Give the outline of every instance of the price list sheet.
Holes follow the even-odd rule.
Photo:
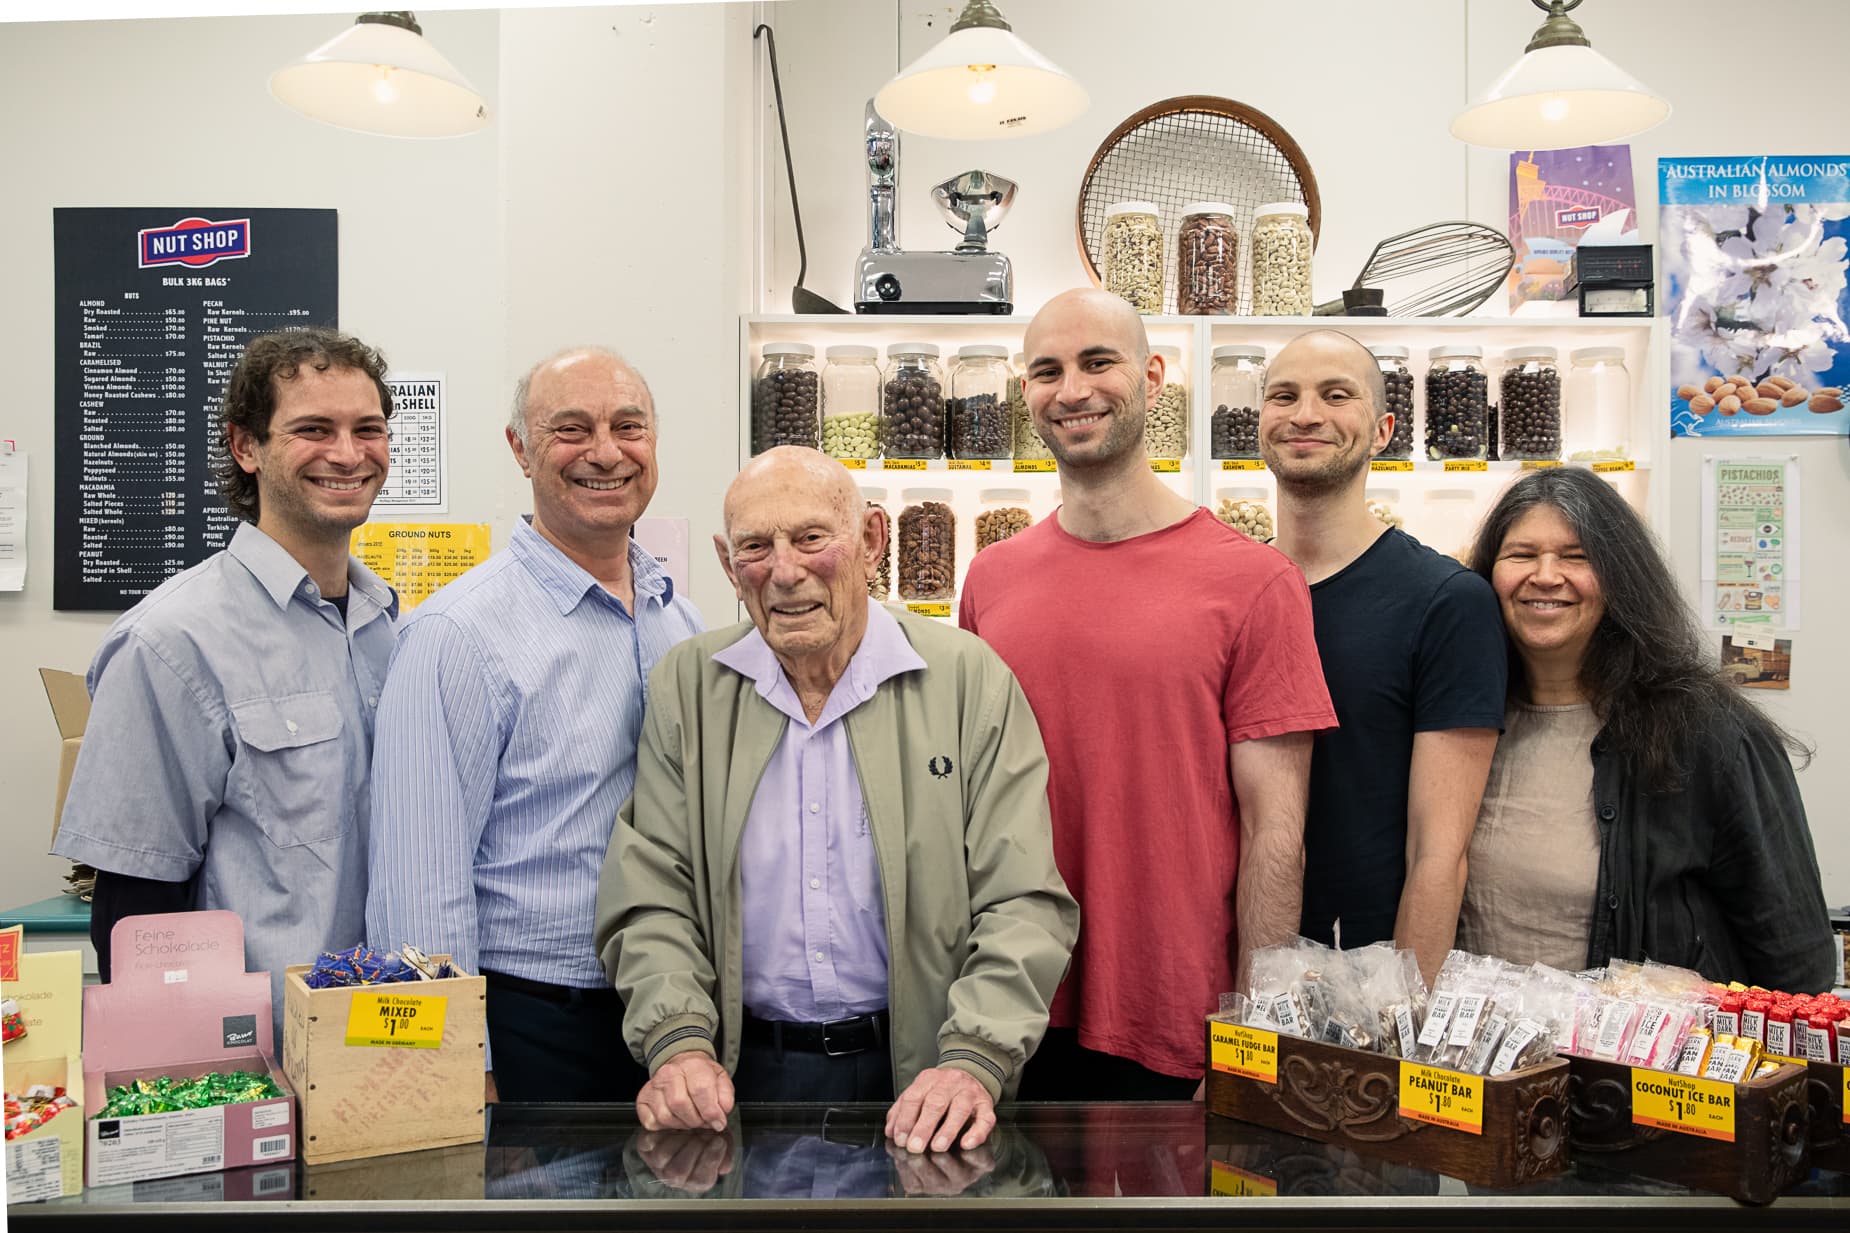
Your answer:
[[[282,209],[63,208],[54,211],[55,327],[54,607],[63,610],[125,610],[174,574],[223,548],[236,526],[210,471],[211,446],[219,431],[218,406],[229,374],[250,337],[279,329],[338,323],[337,214],[334,210]]]

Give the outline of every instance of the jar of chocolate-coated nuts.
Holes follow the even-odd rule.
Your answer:
[[[1383,380],[1386,402],[1381,410],[1394,415],[1394,425],[1390,442],[1377,457],[1383,460],[1407,460],[1412,457],[1414,422],[1414,379],[1407,363],[1410,353],[1408,347],[1396,345],[1379,345],[1368,348],[1376,358]]]
[[[1480,347],[1455,344],[1431,348],[1425,383],[1426,408],[1425,439],[1427,458],[1435,460],[1481,460],[1487,456],[1488,382]]]
[[[891,578],[890,563],[897,532],[889,515],[887,524],[888,541],[885,549],[868,578],[868,596],[878,602],[886,602],[890,594]],[[859,492],[870,510],[877,509],[886,514],[887,490],[879,487],[862,487]]]
[[[1199,202],[1186,205],[1176,241],[1177,313],[1188,315],[1222,315],[1236,312],[1238,285],[1238,237],[1232,205],[1222,202]]]
[[[1188,454],[1190,404],[1186,373],[1183,369],[1180,347],[1158,346],[1151,349],[1164,360],[1165,373],[1162,386],[1155,401],[1146,412],[1145,441],[1146,457],[1153,459],[1183,459]]]
[[[814,346],[802,343],[768,343],[764,345],[751,393],[751,452],[755,455],[778,445],[820,446],[819,383]]]
[[[1258,316],[1308,316],[1312,311],[1311,259],[1314,240],[1308,221],[1308,208],[1299,202],[1278,202],[1256,208],[1251,239],[1251,257],[1253,296],[1252,313]]]
[[[1131,303],[1142,314],[1157,314],[1163,310],[1165,265],[1163,254],[1163,238],[1158,219],[1158,205],[1148,201],[1124,201],[1107,206],[1102,243],[1102,279],[1104,288]]]
[[[1052,460],[1054,455],[1036,431],[1026,395],[1025,355],[1018,353],[1012,357],[1008,397],[1012,427],[1012,456],[1018,460]]]
[[[825,349],[826,365],[822,373],[821,449],[832,457],[862,459],[879,457],[881,378],[877,361],[879,352],[874,346],[840,345]]]
[[[1561,382],[1555,347],[1531,346],[1507,350],[1499,383],[1500,458],[1507,460],[1559,460],[1561,456]]]
[[[1217,459],[1259,459],[1258,425],[1264,392],[1266,352],[1261,346],[1223,345],[1213,349],[1210,390],[1215,406],[1210,423],[1211,457]]]
[[[982,490],[979,495],[981,507],[974,520],[975,550],[979,552],[989,546],[1012,537],[1031,526],[1032,518],[1027,507],[1030,493],[1023,489],[999,488]]]
[[[952,495],[947,489],[918,488],[903,491],[900,496],[904,506],[899,517],[896,538],[896,551],[899,599],[911,601],[948,599],[953,595],[956,570],[955,544],[956,520],[949,503]]]
[[[883,388],[882,427],[883,452],[886,458],[911,459],[935,459],[944,457],[946,441],[946,404],[942,371],[938,361],[939,347],[926,343],[896,343],[887,348],[888,365]]]
[[[1012,425],[1008,410],[1009,354],[1007,347],[992,345],[969,345],[960,348],[951,373],[951,397],[949,407],[949,457],[956,459],[1006,459],[1012,456]]]

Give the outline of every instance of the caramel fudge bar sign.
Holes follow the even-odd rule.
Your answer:
[[[56,459],[55,468],[54,606],[62,610],[126,610],[168,577],[223,547],[236,525],[209,473],[209,451],[225,381],[250,336],[292,326],[337,324],[337,215],[335,210],[203,208],[71,208],[54,210]]]

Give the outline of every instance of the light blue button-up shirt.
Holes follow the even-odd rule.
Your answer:
[[[115,622],[96,655],[87,678],[93,704],[53,852],[108,872],[175,883],[199,875],[199,908],[234,910],[244,920],[246,968],[272,972],[275,1021],[281,1023],[283,968],[363,941],[369,810],[368,782],[374,719],[390,660],[398,603],[392,588],[351,557],[345,619],[286,549],[252,524],[242,524],[225,550],[168,580]]]
[[[491,970],[535,981],[585,988],[609,985],[593,945],[596,890],[618,809],[633,787],[648,673],[671,646],[702,629],[700,616],[646,551],[630,544],[636,614],[522,520],[504,550],[444,587],[406,620],[380,707],[374,766],[374,827],[366,934],[376,948],[410,943],[430,953],[447,952],[467,971]]]
[[[861,788],[844,720],[892,677],[927,667],[890,613],[870,599],[866,632],[813,726],[776,657],[757,629],[713,656],[714,661],[756,682],[756,692],[790,719],[753,796],[740,844],[743,1007],[760,1018],[817,1023],[868,1013],[888,1007],[888,960],[884,896]]]

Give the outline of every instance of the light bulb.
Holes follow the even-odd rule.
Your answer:
[[[398,100],[399,92],[390,79],[391,68],[378,65],[380,75],[372,85],[371,92],[375,100],[382,105],[390,105]]]
[[[994,101],[996,94],[995,82],[987,75],[994,70],[995,65],[967,65],[974,77],[967,87],[967,97],[973,105],[986,105]]]
[[[1570,101],[1563,97],[1556,96],[1544,101],[1540,109],[1543,119],[1551,123],[1556,123],[1566,118],[1570,110]]]

